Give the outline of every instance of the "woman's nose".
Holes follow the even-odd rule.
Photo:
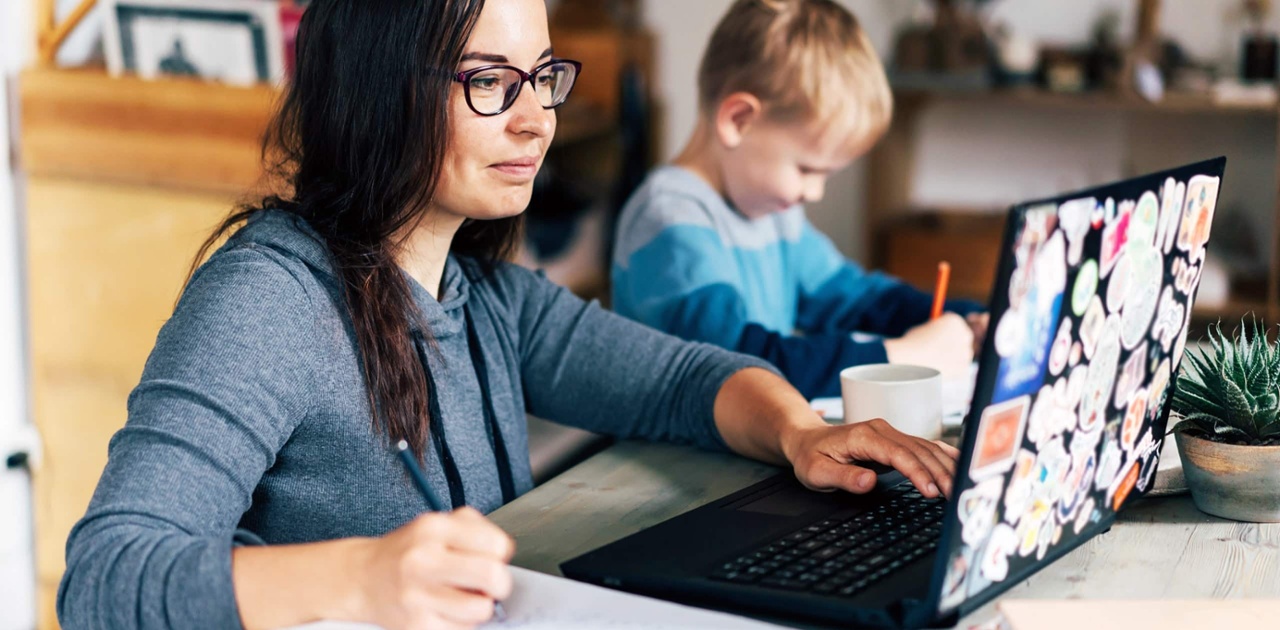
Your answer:
[[[528,134],[540,137],[550,135],[554,129],[555,115],[553,110],[545,109],[539,101],[535,92],[531,85],[526,83],[521,86],[521,91],[511,109],[511,119],[510,126],[515,133]]]

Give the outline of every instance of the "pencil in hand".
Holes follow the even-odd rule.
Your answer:
[[[445,505],[434,491],[420,468],[417,464],[406,440],[399,440],[397,447],[398,455],[403,463],[415,485],[433,511],[440,512],[448,511]],[[501,601],[494,600],[494,621],[503,622],[508,618]]]
[[[950,266],[948,262],[942,260],[939,264],[932,308],[930,319],[933,320],[939,318],[942,314],[946,298],[947,289],[949,284]]]

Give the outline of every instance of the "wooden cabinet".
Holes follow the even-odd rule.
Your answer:
[[[82,516],[106,461],[108,439],[126,420],[126,396],[137,383],[160,326],[169,317],[196,248],[259,176],[259,140],[276,94],[269,88],[231,88],[187,81],[159,82],[109,78],[102,71],[36,69],[21,74],[21,166],[27,177],[25,238],[33,417],[45,443],[44,464],[34,475],[39,627],[56,628],[54,601],[64,566],[64,547],[70,528]]]

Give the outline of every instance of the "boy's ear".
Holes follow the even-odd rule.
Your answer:
[[[726,147],[732,149],[740,145],[747,132],[754,123],[758,121],[763,112],[763,105],[758,98],[751,94],[744,92],[736,92],[724,98],[717,109],[714,122],[717,135],[721,143]]]

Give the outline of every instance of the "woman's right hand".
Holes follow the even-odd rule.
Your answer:
[[[885,340],[884,344],[889,362],[927,366],[937,369],[947,378],[967,375],[974,355],[974,330],[965,319],[955,313],[946,313],[938,318],[912,328],[902,338]]]
[[[353,581],[360,591],[362,618],[389,630],[470,628],[489,621],[493,615],[494,601],[506,598],[512,591],[512,579],[508,564],[514,552],[514,542],[511,537],[473,508],[465,507],[452,512],[425,514],[380,538],[365,540],[364,553],[358,554],[357,575]]]

